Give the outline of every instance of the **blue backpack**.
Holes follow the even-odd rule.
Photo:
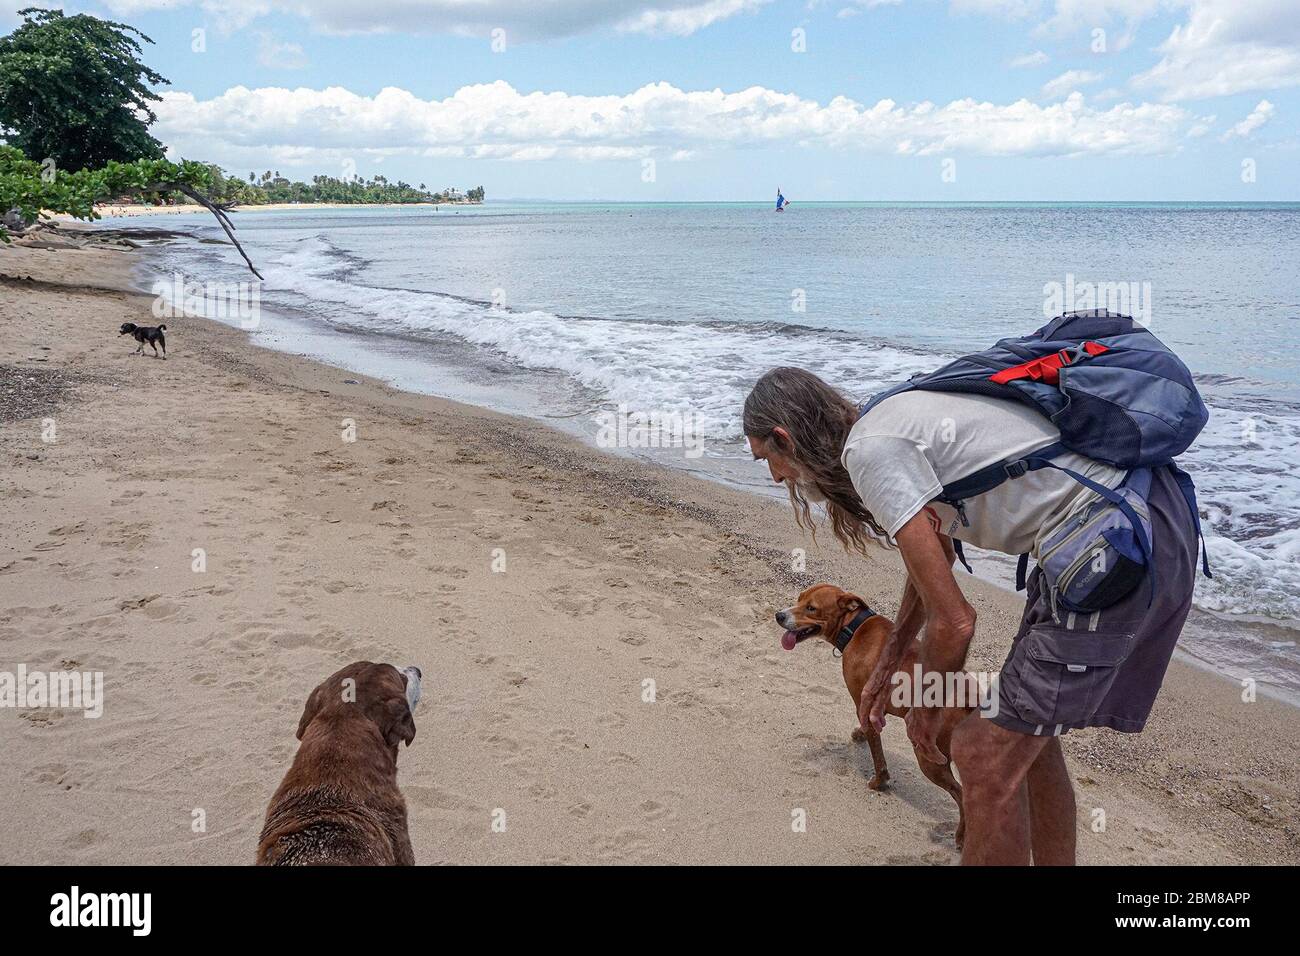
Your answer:
[[[1144,507],[1152,469],[1169,467],[1188,504],[1199,539],[1201,531],[1193,481],[1172,460],[1189,447],[1208,421],[1207,409],[1185,364],[1147,329],[1130,318],[1103,309],[1062,314],[1029,336],[1003,339],[985,351],[966,355],[935,371],[920,374],[871,398],[859,408],[859,419],[884,400],[905,391],[919,390],[963,393],[1018,401],[1048,418],[1060,431],[1060,440],[1013,460],[1002,460],[944,486],[937,500],[954,508],[965,525],[964,501],[1037,469],[1055,467],[1098,494],[1123,521],[1100,520],[1098,535],[1061,555],[1062,566],[1043,568],[1058,583],[1103,541],[1112,560],[1094,562],[1108,573],[1091,576],[1086,567],[1060,587],[1062,602],[1069,609],[1088,612],[1117,593],[1115,566],[1124,564],[1128,580],[1143,574],[1151,564],[1150,523]],[[1131,472],[1121,488],[1109,489],[1051,460],[1069,451]],[[1016,589],[1024,589],[1028,555],[1020,555]],[[971,570],[956,538],[953,543],[964,566]],[[1211,574],[1201,539],[1204,574]],[[1091,527],[1091,511],[1079,523]],[[1040,564],[1049,547],[1045,541]],[[1154,591],[1154,567],[1149,576]]]

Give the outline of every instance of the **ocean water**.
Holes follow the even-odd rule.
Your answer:
[[[479,207],[237,212],[238,235],[265,275],[254,342],[317,356],[397,385],[540,418],[603,443],[611,412],[620,410],[688,428],[684,446],[624,450],[767,493],[774,489],[744,447],[739,425],[742,400],[758,374],[775,365],[803,365],[857,398],[1002,337],[1030,332],[1062,308],[1120,305],[1137,314],[1194,369],[1213,416],[1205,433],[1183,460],[1197,481],[1215,578],[1200,581],[1184,647],[1193,657],[1226,672],[1300,694],[1300,273],[1300,204],[798,204],[778,215],[766,204],[489,204]],[[185,228],[194,238],[162,247],[150,259],[145,283],[179,274],[189,281],[236,283],[251,278],[210,217],[170,217],[138,225]],[[1005,581],[1008,566],[995,560],[987,573]]]

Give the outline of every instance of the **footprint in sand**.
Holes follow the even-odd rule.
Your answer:
[[[628,722],[628,718],[625,713],[618,711],[613,711],[600,715],[597,719],[598,725],[611,729],[621,729],[626,726]]]
[[[83,534],[85,531],[85,522],[81,521],[74,524],[55,528],[46,533],[53,537],[68,537]]]
[[[151,602],[143,609],[145,616],[152,620],[162,621],[175,616],[180,613],[180,606],[168,600],[157,600]]]
[[[669,791],[660,799],[648,799],[639,804],[638,809],[642,816],[647,822],[662,824],[672,821],[677,815],[677,810],[683,799],[682,794],[674,791]]]
[[[477,804],[463,795],[437,786],[423,785],[410,785],[402,788],[408,802],[422,808],[441,811],[454,811],[477,812]]]
[[[555,745],[567,751],[577,753],[590,749],[590,745],[580,740],[576,731],[569,728],[554,728],[547,734]]]
[[[611,835],[597,837],[592,842],[598,858],[607,861],[626,862],[635,857],[641,857],[651,852],[652,846],[646,835],[639,831],[627,828],[621,828]]]
[[[61,711],[45,709],[47,710],[20,711],[18,716],[32,726],[39,728],[48,728],[53,726],[62,719],[63,715]]]
[[[956,852],[955,842],[956,822],[941,822],[934,825],[928,830],[928,836],[931,842],[951,849]]]
[[[77,851],[86,850],[108,839],[107,834],[94,829],[84,829],[65,840],[63,844],[66,848]]]
[[[580,595],[574,595],[573,588],[568,585],[563,585],[550,589],[546,595],[551,598],[554,606],[564,613],[575,616],[590,616],[595,614],[598,607],[598,602],[596,598]]]
[[[533,799],[550,801],[558,798],[559,792],[556,788],[542,782],[538,782],[531,785],[527,791]]]
[[[803,766],[795,768],[793,772],[798,776],[817,777],[830,773],[836,776],[848,776],[852,765],[848,743],[835,738],[819,737],[809,734],[800,734],[795,739],[805,744],[799,758]]]
[[[36,783],[46,785],[64,791],[80,790],[86,785],[79,774],[60,764],[53,764],[39,767],[33,769],[33,778]]]

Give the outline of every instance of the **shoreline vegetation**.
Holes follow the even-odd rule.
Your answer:
[[[233,206],[228,211],[236,214],[246,212],[274,212],[300,210],[367,207],[382,208],[457,206],[478,205],[478,202],[464,201],[446,201],[442,202],[406,202],[396,203],[374,202],[291,202]],[[158,204],[121,202],[106,202],[95,205],[95,210],[99,218],[129,218],[159,215],[178,215],[205,214],[209,211],[203,206],[192,203]],[[75,217],[63,214],[53,214],[49,217],[61,221],[74,221]]]
[[[889,792],[868,792],[869,757],[849,737],[854,715],[835,662],[822,646],[783,653],[770,613],[815,579],[844,582],[889,615],[904,579],[894,553],[851,558],[795,529],[786,504],[597,449],[539,423],[409,392],[299,356],[257,348],[241,330],[199,318],[169,322],[167,362],[133,357],[116,334],[121,321],[152,323],[150,297],[128,291],[140,253],[103,247],[55,249],[21,238],[0,250],[0,318],[13,332],[0,351],[5,381],[25,383],[0,404],[14,560],[0,567],[0,632],[14,661],[105,672],[108,692],[101,719],[40,709],[16,713],[10,767],[0,792],[14,819],[0,836],[0,855],[14,862],[248,863],[267,800],[283,773],[304,694],[344,659],[396,660],[424,667],[432,687],[417,716],[422,731],[401,764],[416,856],[422,863],[622,862],[955,863],[952,808],[915,769],[903,722],[891,721],[882,738],[897,779]],[[1143,735],[1087,730],[1062,739],[1079,797],[1079,856],[1083,863],[1300,863],[1300,710],[1266,698],[1244,703],[1239,685],[1176,659]],[[986,582],[962,581],[981,621],[967,666],[997,669],[1021,612],[1018,598]],[[201,793],[223,836],[196,840],[175,794]],[[494,806],[508,809],[512,839],[497,839],[484,823]],[[791,806],[808,809],[808,832],[791,833]],[[808,572],[790,570],[792,547],[807,549]],[[355,421],[356,441],[339,441],[342,419]],[[58,422],[58,442],[41,441],[44,421]],[[657,682],[656,704],[642,700],[644,680]],[[190,554],[202,547],[207,570],[196,575]]]
[[[484,187],[476,186],[463,192],[450,186],[433,192],[423,182],[417,186],[402,181],[390,182],[385,176],[377,175],[365,180],[354,174],[338,177],[315,175],[310,183],[289,180],[277,171],[250,172],[246,180],[231,176],[218,166],[207,164],[209,183],[207,197],[215,203],[228,208],[246,206],[306,204],[310,203],[395,205],[421,203],[426,204],[472,204],[482,202],[485,197]]]

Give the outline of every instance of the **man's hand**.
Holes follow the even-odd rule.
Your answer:
[[[941,708],[936,708],[912,706],[906,717],[909,738],[919,757],[941,765],[948,763],[948,758],[937,748],[937,737],[941,727]]]
[[[870,726],[881,732],[885,725],[885,712],[889,698],[891,679],[896,670],[905,642],[900,631],[896,629],[891,632],[875,668],[870,678],[862,691],[859,704],[859,719],[863,727]]]

